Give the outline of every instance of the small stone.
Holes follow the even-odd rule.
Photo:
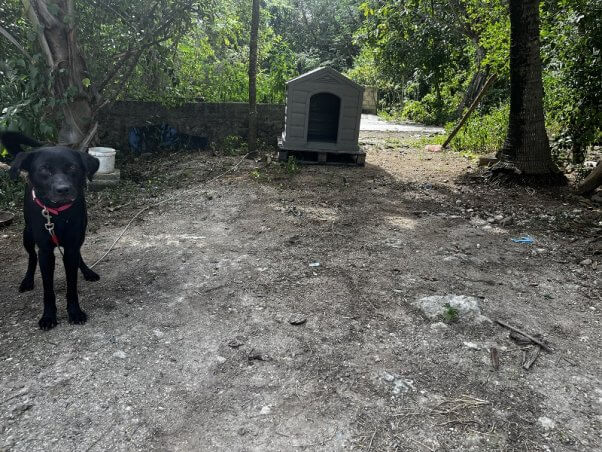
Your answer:
[[[267,406],[263,406],[260,411],[260,414],[264,415],[271,414],[271,407],[266,405]]]
[[[446,323],[442,322],[434,322],[430,327],[432,330],[437,331],[444,331],[449,329],[449,327]]]
[[[463,341],[463,345],[470,349],[476,350],[480,350],[481,348],[479,345],[473,342],[469,342],[465,341],[464,343]]]
[[[551,419],[547,417],[543,416],[538,418],[538,423],[547,431],[555,428],[555,422]]]
[[[513,218],[510,216],[506,217],[505,217],[501,220],[499,222],[500,225],[505,227],[513,223]]]
[[[386,382],[392,382],[394,381],[396,377],[394,375],[384,371],[383,378]]]
[[[247,339],[243,336],[236,336],[228,341],[227,345],[232,348],[237,348],[245,344],[246,340]]]
[[[291,325],[301,325],[306,323],[307,321],[307,317],[301,314],[292,314],[288,321]]]
[[[113,357],[121,359],[125,359],[127,355],[126,354],[124,351],[119,350],[113,353]]]
[[[216,357],[216,361],[221,364],[225,363],[227,359],[225,357],[217,355],[219,356]]]
[[[237,434],[241,436],[243,436],[249,433],[248,429],[244,427],[240,427],[237,431]]]
[[[252,349],[248,356],[248,360],[251,361],[256,361],[254,360],[261,361],[270,361],[271,357],[267,354],[255,349]]]
[[[504,218],[504,216],[500,214],[494,216],[495,221],[499,222],[503,220]]]
[[[592,264],[593,261],[591,259],[587,258],[580,262],[580,265],[584,266],[588,266]]]

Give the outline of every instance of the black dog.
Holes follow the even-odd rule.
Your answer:
[[[18,132],[12,131],[6,131],[4,132],[0,133],[0,140],[2,144],[13,157],[23,151],[22,145],[25,145],[35,147],[39,147],[43,144]]]
[[[9,175],[14,179],[18,178],[19,170],[28,172],[28,185],[25,192],[24,209],[25,226],[23,236],[23,244],[29,255],[29,259],[27,271],[19,289],[22,293],[33,289],[36,264],[39,259],[44,291],[44,311],[39,323],[40,328],[47,330],[57,325],[55,297],[53,281],[55,265],[54,247],[60,246],[64,248],[63,257],[67,282],[67,307],[69,322],[83,325],[87,319],[85,312],[80,308],[77,290],[77,270],[80,269],[85,279],[91,281],[99,280],[99,276],[88,267],[81,258],[80,249],[84,241],[87,224],[87,214],[84,193],[87,177],[90,181],[99,167],[99,160],[85,153],[61,146],[40,147],[30,152],[18,152],[12,163]],[[36,256],[35,244],[39,248]]]

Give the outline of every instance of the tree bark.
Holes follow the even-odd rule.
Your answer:
[[[249,81],[249,121],[248,144],[249,153],[250,157],[254,157],[256,153],[257,141],[257,116],[256,93],[257,59],[258,35],[260,7],[259,0],[253,0],[252,5],[252,16],[251,23],[249,65],[248,71]]]
[[[509,122],[505,143],[498,153],[500,167],[512,167],[523,175],[545,176],[550,174],[550,183],[559,173],[552,160],[549,142],[544,123],[543,100],[542,66],[540,56],[539,25],[539,0],[509,0],[511,29],[510,68],[511,96]]]
[[[67,145],[80,145],[90,135],[89,131],[95,127],[94,116],[92,106],[92,97],[88,84],[83,81],[89,77],[85,61],[77,44],[74,20],[73,0],[23,0],[28,16],[38,31],[38,39],[54,81],[54,96],[64,101],[60,107],[64,117],[59,133],[59,143]]]

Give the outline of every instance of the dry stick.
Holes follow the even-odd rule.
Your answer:
[[[458,124],[450,134],[442,146],[444,148],[449,145],[451,141],[455,136],[478,105],[481,99],[492,84],[496,80],[497,76],[493,73],[488,79],[483,87],[467,111],[463,116]]]
[[[95,262],[90,266],[90,269],[94,267],[106,257],[129,228],[135,219],[143,213],[148,210],[152,208],[172,200],[184,194],[199,189],[196,186],[192,188],[176,194],[166,198],[158,202],[149,205],[143,208],[136,213],[131,219],[122,231],[118,236],[113,242],[107,251]],[[248,155],[247,153],[240,161],[226,171],[211,179],[210,179],[204,183],[208,184],[222,177],[230,172],[235,170],[246,158]]]
[[[495,321],[500,325],[518,333],[530,340],[534,343],[540,346],[545,350],[551,353],[554,351],[544,343],[541,341],[526,333],[519,329],[499,320]]]

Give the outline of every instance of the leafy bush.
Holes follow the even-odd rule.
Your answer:
[[[451,149],[461,152],[467,152],[477,154],[489,153],[498,151],[503,145],[506,135],[508,125],[509,111],[509,104],[503,104],[483,115],[479,115],[473,114],[467,121],[462,128],[450,143]],[[448,134],[456,124],[450,122],[446,127]]]

